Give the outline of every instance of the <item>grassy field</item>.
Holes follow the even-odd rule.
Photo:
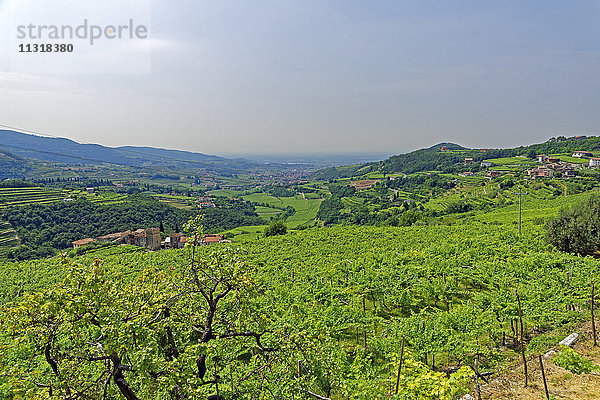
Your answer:
[[[295,214],[291,216],[286,220],[286,224],[291,228],[295,228],[308,222],[312,221],[316,218],[322,199],[302,199],[296,199],[293,205],[296,210]]]
[[[266,193],[253,193],[248,195],[244,195],[242,198],[245,200],[255,203],[263,203],[272,206],[281,207],[285,207],[283,198],[274,197]]]
[[[536,160],[528,159],[530,158],[516,157],[505,157],[507,158],[502,158],[488,159],[484,161],[491,162],[496,166],[501,165],[517,165],[522,166],[533,165],[537,164]]]
[[[562,161],[579,164],[589,164],[589,159],[585,158],[572,157],[571,155],[559,154],[549,155],[552,157],[558,158]]]
[[[267,225],[260,225],[256,226],[247,226],[235,228],[231,230],[221,233],[227,235],[227,237],[232,237],[234,242],[240,242],[244,241],[257,240],[263,236],[263,232]]]
[[[286,225],[292,229],[311,221],[315,219],[322,199],[307,198],[306,196],[301,195],[297,195],[293,197],[274,197],[266,193],[253,193],[253,194],[242,196],[243,199],[255,203],[260,203],[279,208],[285,208],[291,205],[296,211],[296,213],[285,220]],[[263,216],[269,213],[275,213],[277,209],[275,208],[269,208],[273,211],[269,211],[263,206],[259,215]]]
[[[236,190],[226,189],[221,189],[217,190],[212,190],[207,193],[213,196],[221,196],[231,198],[235,198],[245,193],[247,193],[247,191]]]

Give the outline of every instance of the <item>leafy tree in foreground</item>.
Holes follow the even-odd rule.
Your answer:
[[[600,245],[600,195],[591,195],[571,208],[564,208],[560,210],[558,216],[549,222],[547,226],[547,241],[562,251],[583,255],[592,254],[598,250]]]
[[[20,398],[101,399],[124,398],[128,400],[145,399],[189,399],[223,395],[251,393],[257,386],[256,380],[265,379],[267,366],[271,385],[278,381],[279,371],[275,362],[277,350],[264,326],[265,319],[258,318],[257,294],[252,277],[252,268],[237,251],[221,249],[201,258],[192,259],[190,266],[182,271],[144,267],[132,277],[130,273],[120,273],[104,268],[100,260],[94,261],[90,267],[73,265],[64,283],[41,293],[27,296],[22,302],[5,310],[1,316],[3,337],[0,347],[2,370],[10,376],[13,395]],[[197,244],[202,230],[193,228],[192,244]],[[195,247],[191,253],[196,257]]]

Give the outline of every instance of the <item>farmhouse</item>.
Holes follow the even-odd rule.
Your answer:
[[[544,154],[539,154],[541,155],[536,155],[537,161],[541,163],[547,162],[548,156]]]
[[[206,234],[202,240],[202,244],[206,245],[215,243],[219,243],[223,241],[223,237],[222,235],[214,234]]]
[[[164,244],[164,248],[167,249],[179,249],[184,248],[186,243],[187,243],[187,237],[182,235],[181,233],[172,233],[170,236],[165,239]]]
[[[124,239],[123,238],[127,236],[132,232],[128,230],[129,231],[113,233],[101,236],[97,238],[99,241],[106,242],[119,242],[124,243]]]
[[[473,163],[473,158],[464,158],[464,165],[468,165]]]
[[[140,247],[145,247],[152,251],[160,249],[161,245],[161,238],[159,228],[149,228],[147,229],[139,229],[133,232],[129,230],[122,232],[113,233],[101,236],[97,238],[99,241],[106,242],[110,242],[120,244],[128,244]]]
[[[600,158],[590,158],[589,165],[589,167],[596,167],[600,166]]]
[[[541,166],[536,169],[531,169],[527,171],[528,175],[529,176],[534,179],[537,178],[552,178],[554,174],[554,172],[552,169]]]
[[[572,157],[576,157],[580,158],[587,157],[593,157],[593,154],[587,151],[575,151],[572,155]]]
[[[134,245],[140,247],[146,247],[146,237],[145,230],[143,229],[139,229],[135,231],[134,231],[132,236],[133,242]]]
[[[83,239],[75,241],[72,242],[73,248],[76,249],[91,243],[96,241],[95,239],[91,238],[87,238]]]

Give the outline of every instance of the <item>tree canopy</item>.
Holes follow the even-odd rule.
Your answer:
[[[571,208],[565,208],[561,209],[557,217],[550,221],[547,226],[547,238],[549,242],[560,250],[571,253],[583,255],[589,255],[594,253],[600,249],[600,195],[593,194],[589,196]]]
[[[287,227],[283,221],[279,220],[275,220],[270,223],[268,227],[265,228],[264,233],[265,236],[285,235],[287,232]]]

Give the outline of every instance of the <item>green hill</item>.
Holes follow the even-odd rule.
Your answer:
[[[198,171],[200,170],[227,175],[262,168],[262,164],[240,159],[232,159],[192,152],[148,147],[126,146],[115,148],[94,144],[79,143],[65,138],[47,137],[7,130],[0,130],[0,179],[4,175],[8,178],[15,178],[23,176],[13,172],[14,167],[10,169],[4,165],[3,158],[8,157],[17,160],[30,159],[40,161],[73,165],[102,165],[106,163],[128,167],[163,167],[167,165],[173,169]]]
[[[565,153],[570,154],[578,150],[594,152],[600,150],[600,137],[594,136],[586,137],[582,135],[568,138],[563,137],[553,138],[543,143],[504,149],[469,149],[450,143],[441,143],[432,147],[394,156],[382,161],[347,167],[332,167],[315,172],[312,177],[317,180],[327,180],[363,176],[368,173],[377,171],[387,174],[401,173],[406,174],[429,171],[438,171],[452,173],[465,169],[463,163],[465,158],[472,158],[475,164],[485,160],[519,156],[523,155],[533,159],[538,154],[556,154]],[[441,147],[447,147],[447,151],[441,151]]]

